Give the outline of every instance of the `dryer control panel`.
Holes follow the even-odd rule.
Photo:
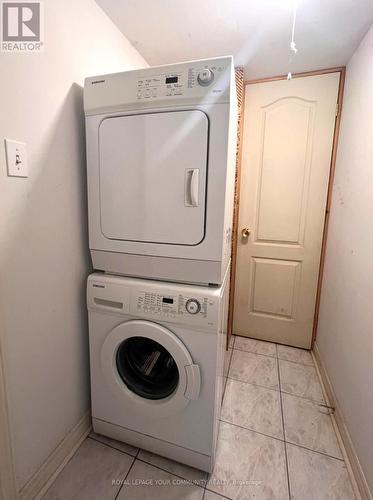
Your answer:
[[[198,93],[206,94],[206,91],[199,88],[214,87],[212,91],[217,94],[221,93],[224,89],[222,76],[224,75],[225,65],[218,62],[208,63],[201,65],[192,65],[186,68],[181,67],[167,72],[156,72],[137,79],[137,100],[151,100],[161,98],[169,98],[173,96],[180,96]]]
[[[170,105],[196,105],[202,102],[206,104],[229,103],[235,94],[234,69],[232,56],[223,57],[141,69],[125,72],[86,78],[84,88],[84,107],[86,115],[103,114],[128,110],[136,110],[156,108]]]

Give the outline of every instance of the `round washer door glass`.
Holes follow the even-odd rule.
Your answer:
[[[116,355],[116,364],[119,375],[128,388],[139,396],[149,399],[157,400],[166,398],[172,394],[178,386],[179,378],[179,373],[176,362],[168,351],[159,343],[149,338],[134,336],[125,340],[119,345]]]

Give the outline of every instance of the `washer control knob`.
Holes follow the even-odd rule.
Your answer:
[[[201,309],[201,306],[199,301],[195,299],[190,299],[186,301],[185,307],[188,313],[193,314],[193,315],[198,313]]]
[[[200,86],[207,86],[211,84],[213,82],[214,78],[214,74],[211,70],[207,69],[203,69],[198,73],[197,80]]]

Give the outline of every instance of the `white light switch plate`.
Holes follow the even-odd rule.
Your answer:
[[[5,146],[7,166],[7,172],[8,176],[28,177],[27,153],[26,148],[26,144],[21,142],[5,139]]]

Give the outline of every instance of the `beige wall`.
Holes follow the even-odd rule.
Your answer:
[[[372,263],[373,253],[373,26],[348,64],[338,152],[330,222],[317,342],[323,362],[329,375],[370,488],[373,493],[373,267]]]
[[[91,268],[87,247],[87,230],[84,127],[82,105],[82,85],[85,76],[125,70],[148,65],[92,0],[48,0],[45,4],[45,51],[39,54],[0,54],[0,273],[0,315],[1,337],[5,353],[5,369],[18,483],[19,488],[27,482],[57,445],[89,409],[89,390],[87,332],[84,290],[86,277]],[[3,141],[5,137],[26,142],[29,156],[29,179],[7,178]]]

